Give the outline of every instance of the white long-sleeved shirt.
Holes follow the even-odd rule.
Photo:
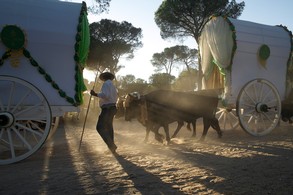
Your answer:
[[[107,104],[115,104],[118,98],[118,95],[117,90],[112,81],[110,80],[106,80],[103,84],[101,90],[97,95],[99,98],[99,103],[100,107]]]

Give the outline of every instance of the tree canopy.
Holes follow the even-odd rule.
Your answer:
[[[98,14],[103,12],[108,11],[108,9],[110,5],[111,0],[91,0],[91,4],[89,4],[86,0],[86,2],[88,6],[88,11],[94,14]]]
[[[173,89],[181,91],[193,91],[197,90],[197,82],[198,70],[194,69],[195,68],[190,68],[187,72],[187,70],[181,72],[177,79],[175,81],[172,86],[172,90]]]
[[[198,69],[197,58],[198,50],[196,49],[191,49],[187,46],[182,45],[180,46],[179,45],[175,46],[176,50],[175,49],[177,60],[177,61],[179,64],[183,64],[188,72],[191,72],[193,68]]]
[[[154,74],[150,76],[149,81],[150,79],[150,84],[154,87],[158,89],[171,89],[171,85],[174,80],[175,80],[175,76],[173,76],[167,73],[156,73],[158,74]]]
[[[137,28],[132,26],[132,24],[125,21],[121,22],[122,23],[106,19],[104,19],[99,22],[95,22],[90,25],[90,40],[91,38],[90,50],[87,63],[89,68],[94,69],[103,70],[107,68],[109,71],[115,73],[123,67],[118,65],[119,60],[122,56],[126,56],[126,58],[130,59],[134,57],[134,51],[142,46],[141,37],[142,39],[142,32],[141,28]]]
[[[122,76],[118,76],[117,80],[116,85],[119,91],[119,95],[125,95],[132,92],[138,92],[141,94],[145,94],[147,91],[149,86],[147,82],[144,80],[139,78],[135,78],[135,76],[130,74],[128,75]]]
[[[170,47],[165,48],[163,52],[159,53],[154,53],[151,60],[152,65],[156,68],[155,71],[158,72],[164,70],[164,72],[171,75],[173,69],[177,69],[181,66],[179,65],[184,65],[188,71],[191,67],[195,67],[196,66],[197,50],[195,49],[190,49],[189,47],[182,45],[175,45],[177,46]]]
[[[162,38],[164,39],[168,38],[183,39],[189,36],[193,37],[197,42],[201,31],[204,25],[212,15],[225,15],[234,18],[240,16],[244,8],[245,4],[244,2],[237,3],[233,0],[230,3],[229,0],[164,0],[158,9],[155,13],[155,21],[157,25],[160,29]]]

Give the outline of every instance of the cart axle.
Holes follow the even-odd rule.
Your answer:
[[[0,113],[0,128],[6,128],[11,127],[14,122],[14,116],[9,112],[4,112]]]
[[[261,103],[257,103],[259,104],[256,104],[255,108],[256,112],[261,113],[265,112],[269,112],[270,109],[274,109],[277,110],[276,106],[270,107],[268,105]]]

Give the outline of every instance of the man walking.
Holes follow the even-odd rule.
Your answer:
[[[101,112],[98,119],[96,127],[96,129],[104,141],[107,145],[110,151],[114,154],[116,154],[116,152],[117,146],[115,145],[114,138],[113,120],[116,113],[117,112],[116,103],[118,96],[117,90],[112,81],[115,77],[112,73],[108,72],[103,72],[105,73],[100,74],[99,79],[103,81],[103,84],[99,93],[97,93],[93,90],[91,90],[90,94],[99,98],[99,104],[101,108]]]

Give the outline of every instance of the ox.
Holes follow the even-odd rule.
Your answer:
[[[117,104],[117,105],[121,105],[117,107],[119,113],[123,113],[123,115],[125,119],[125,121],[132,121],[130,120],[136,117],[136,113],[135,109],[138,105],[137,106],[133,106],[133,101],[138,101],[136,100],[140,99],[140,95],[138,92],[135,92],[128,94],[127,101],[125,96],[123,99],[118,99]],[[194,121],[186,121],[185,122],[189,123],[187,124],[187,128],[190,132],[191,130],[190,124],[191,126],[192,124],[192,137],[195,137],[196,135],[196,120],[192,120]],[[176,129],[173,135],[172,134],[172,138],[175,138],[178,133],[183,126],[184,125],[184,121],[178,121],[177,122],[178,124]],[[120,106],[123,104],[123,108]],[[129,105],[132,104],[132,106]],[[118,116],[121,117],[121,115]],[[123,100],[123,103],[122,102]]]
[[[136,117],[140,123],[146,126],[146,135],[145,140],[147,142],[150,130],[154,132],[156,140],[162,142],[163,140],[162,135],[158,133],[159,128],[163,126],[166,136],[166,140],[169,144],[170,140],[169,129],[168,124],[175,122],[195,122],[195,120],[202,117],[203,118],[204,128],[203,133],[200,140],[204,140],[210,126],[211,126],[218,132],[218,137],[223,136],[218,121],[215,116],[218,103],[218,95],[215,95],[216,90],[205,90],[197,92],[178,92],[167,90],[157,90],[140,97],[137,93],[127,95],[125,105],[126,107],[125,114],[131,118]]]

